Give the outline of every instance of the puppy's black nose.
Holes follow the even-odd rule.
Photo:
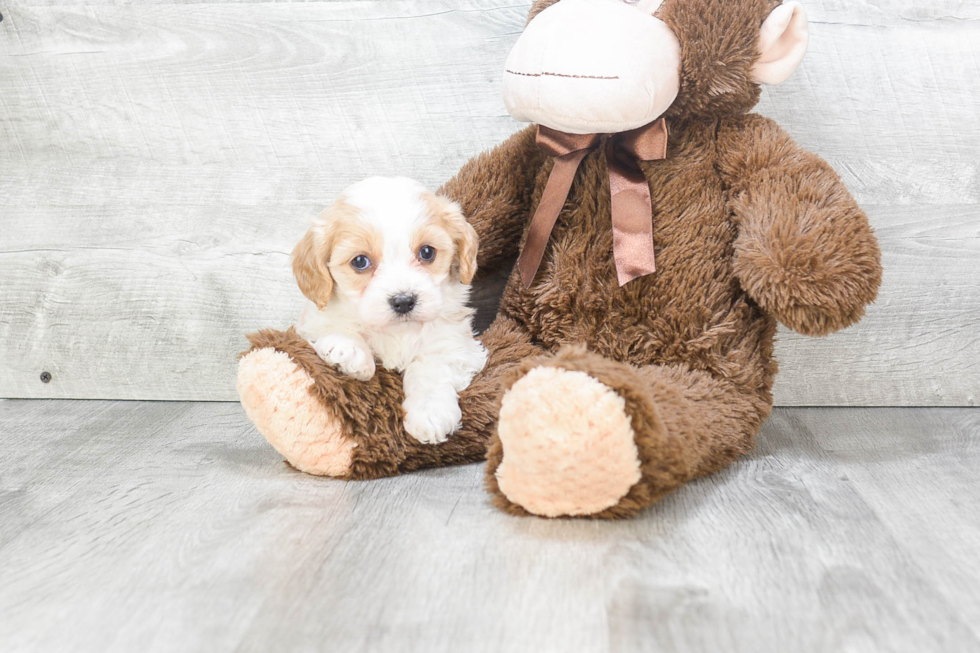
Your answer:
[[[399,293],[399,294],[391,296],[388,301],[394,312],[400,315],[404,315],[407,314],[413,310],[417,301],[417,295],[408,293]]]

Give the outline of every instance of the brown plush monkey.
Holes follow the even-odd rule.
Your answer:
[[[538,0],[506,66],[504,98],[515,117],[538,123],[467,163],[441,192],[459,203],[480,235],[480,270],[491,270],[523,252],[504,293],[498,316],[481,339],[489,351],[488,365],[461,396],[463,428],[439,446],[421,444],[403,432],[400,376],[382,369],[369,383],[347,378],[325,364],[294,331],[251,334],[252,349],[240,361],[238,388],[246,412],[269,442],[296,467],[308,473],[367,480],[428,467],[487,460],[486,483],[496,505],[516,515],[620,517],[634,514],[691,479],[720,469],[748,450],[772,406],[773,342],[777,321],[805,335],[824,335],[855,323],[876,295],[881,276],[879,248],[867,220],[833,170],[821,158],[799,148],[774,122],[749,112],[759,99],[759,83],[778,83],[794,72],[806,48],[806,18],[800,5],[769,0]]]

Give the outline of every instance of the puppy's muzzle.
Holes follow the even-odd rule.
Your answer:
[[[400,293],[395,295],[390,296],[388,300],[389,304],[394,312],[399,315],[406,315],[414,309],[417,303],[417,295],[413,293]]]

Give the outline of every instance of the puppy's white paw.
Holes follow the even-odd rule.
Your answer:
[[[432,399],[408,399],[402,404],[406,414],[404,422],[404,426],[407,432],[418,441],[427,444],[436,444],[446,441],[450,435],[460,428],[462,415],[456,397],[452,401]]]
[[[375,372],[375,363],[373,355],[353,339],[340,335],[328,335],[321,338],[314,343],[314,349],[324,362],[337,366],[342,373],[363,381],[371,379]]]

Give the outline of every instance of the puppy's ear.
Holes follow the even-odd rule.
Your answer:
[[[447,228],[454,242],[456,253],[455,263],[458,270],[460,281],[465,284],[471,283],[477,270],[478,236],[475,230],[464,217],[460,206],[456,203],[444,198],[439,198],[444,204],[444,214]]]
[[[292,263],[294,275],[302,293],[322,310],[326,305],[333,293],[334,283],[327,266],[330,248],[324,224],[319,223],[310,228],[292,252]]]

